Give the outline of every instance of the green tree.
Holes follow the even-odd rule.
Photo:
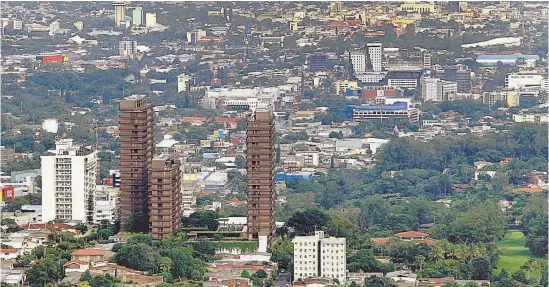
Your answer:
[[[216,246],[214,242],[203,240],[198,240],[192,244],[192,246],[194,250],[194,257],[200,258],[207,259],[216,254]]]
[[[322,230],[326,226],[329,221],[329,217],[323,212],[317,208],[311,208],[304,211],[298,211],[287,221],[287,225],[294,228],[297,235],[308,235],[312,233],[316,230]]]
[[[235,165],[240,169],[246,168],[247,165],[246,160],[243,156],[239,155],[235,157]]]
[[[373,250],[369,249],[362,249],[353,254],[349,259],[349,270],[352,272],[372,272],[379,271],[380,263],[373,254]]]
[[[261,269],[262,270],[259,270],[254,273],[258,278],[262,278],[263,279],[268,277],[268,275],[265,271]]]
[[[464,212],[458,212],[456,215],[455,220],[448,225],[448,239],[452,242],[464,243],[483,242],[491,242],[503,238],[506,225],[506,218],[496,202],[485,202],[483,203],[479,203],[474,207]]]
[[[218,219],[219,215],[213,211],[198,211],[187,217],[182,217],[182,223],[184,226],[203,227],[207,227],[211,231],[216,231],[219,225]]]
[[[27,279],[31,285],[40,285],[42,286],[48,283],[55,283],[63,278],[63,271],[62,267],[60,263],[56,262],[51,258],[44,258],[37,261],[27,272]]]
[[[82,275],[80,278],[80,282],[84,282],[85,281],[89,283],[89,281],[90,283],[93,277],[90,272],[89,270],[86,270]]]
[[[293,244],[290,239],[285,239],[272,245],[268,252],[272,254],[272,261],[277,262],[280,269],[288,269],[290,264],[293,259]]]
[[[143,233],[148,233],[149,229],[149,219],[147,215],[143,215],[133,214],[128,217],[128,218],[124,227],[124,230],[128,232]]]
[[[541,194],[537,194],[531,196],[525,206],[525,210],[522,216],[522,230],[526,237],[526,245],[535,255],[546,255],[548,251],[547,247],[548,239],[547,231],[548,227],[548,218],[547,199],[545,195]]]

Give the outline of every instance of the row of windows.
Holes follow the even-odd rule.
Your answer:
[[[307,255],[299,255],[299,258],[307,258]],[[314,259],[315,257],[316,259],[316,255],[313,254],[309,256]]]
[[[309,245],[316,246],[316,242],[299,242],[298,245],[300,246],[304,246]]]

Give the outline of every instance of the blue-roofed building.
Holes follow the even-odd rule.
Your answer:
[[[380,120],[394,118],[403,118],[408,119],[411,123],[415,123],[419,122],[419,109],[411,107],[409,102],[395,102],[391,104],[365,105],[349,105],[346,111],[347,117],[355,121],[376,120]]]
[[[515,65],[517,60],[522,58],[528,63],[533,63],[541,58],[537,55],[529,55],[515,54],[513,55],[480,55],[476,57],[476,62],[480,64],[489,66],[493,65],[497,65],[498,62],[502,62],[502,64]]]

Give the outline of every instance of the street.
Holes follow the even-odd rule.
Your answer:
[[[286,272],[282,273],[279,274],[279,276],[275,282],[274,286],[277,287],[285,287],[286,285],[286,284],[290,278],[290,275],[287,270]]]

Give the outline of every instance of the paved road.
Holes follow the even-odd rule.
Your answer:
[[[287,272],[283,273],[280,273],[279,276],[275,282],[274,286],[277,287],[285,287],[287,282],[290,280],[290,274]]]

